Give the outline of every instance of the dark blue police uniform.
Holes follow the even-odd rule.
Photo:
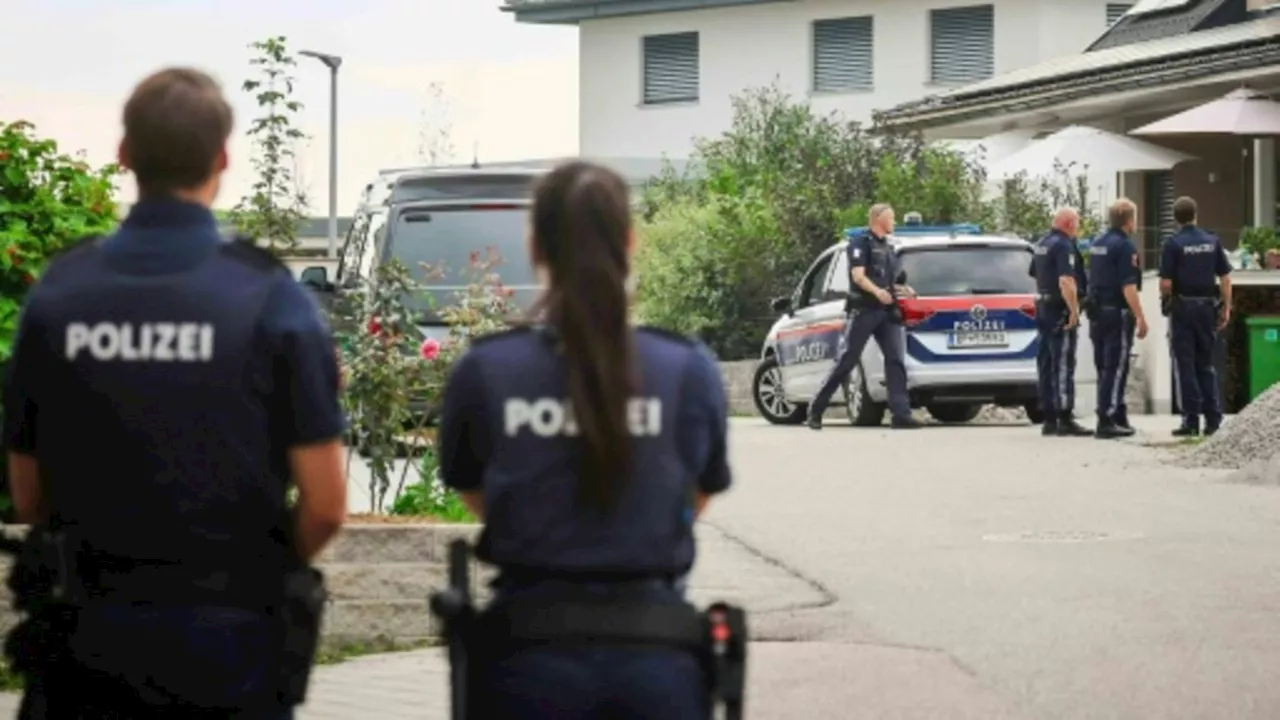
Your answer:
[[[1200,415],[1204,416],[1206,432],[1216,431],[1222,421],[1217,378],[1213,360],[1218,313],[1219,290],[1216,279],[1230,274],[1231,266],[1219,238],[1194,225],[1186,225],[1164,243],[1158,277],[1172,282],[1172,306],[1170,318],[1170,338],[1178,404],[1183,416],[1183,431],[1199,430]]]
[[[456,365],[445,392],[439,438],[443,482],[460,491],[483,491],[486,520],[476,556],[498,567],[494,605],[520,599],[592,596],[676,603],[684,601],[676,582],[691,569],[695,553],[693,533],[695,492],[720,493],[732,482],[727,461],[727,407],[719,372],[709,352],[692,341],[660,331],[636,329],[635,340],[640,376],[639,392],[630,400],[629,419],[634,445],[632,472],[616,513],[599,514],[578,505],[577,442],[564,364],[551,329],[525,328],[478,339]],[[682,649],[594,646],[545,646],[500,653],[483,663],[477,696],[485,704],[479,717],[534,718],[643,717],[700,720],[708,716],[708,696],[696,656]]]
[[[868,340],[874,337],[883,354],[890,409],[895,424],[912,424],[904,356],[904,337],[899,317],[874,297],[853,286],[851,290],[852,311],[847,321],[839,357],[810,404],[809,411],[810,425],[817,424],[836,390],[857,365]],[[862,266],[868,279],[878,287],[891,291],[898,274],[896,257],[886,238],[882,238],[869,231],[851,238],[845,249],[850,270]]]
[[[1090,335],[1094,348],[1094,356],[1097,373],[1097,410],[1100,433],[1104,435],[1118,431],[1124,434],[1130,433],[1125,395],[1136,324],[1136,320],[1124,296],[1124,288],[1133,284],[1140,293],[1142,280],[1136,247],[1129,236],[1121,230],[1113,228],[1107,231],[1090,246],[1090,293],[1095,313],[1090,319]]]
[[[1060,423],[1071,421],[1075,397],[1075,374],[1078,338],[1078,328],[1066,329],[1066,322],[1069,316],[1069,307],[1060,289],[1059,279],[1070,276],[1076,279],[1078,295],[1085,285],[1081,284],[1083,272],[1079,251],[1074,240],[1055,228],[1035,243],[1031,270],[1037,285],[1036,319],[1039,341],[1037,355],[1039,399],[1046,416],[1045,434],[1052,434]]]
[[[138,704],[166,707],[181,717],[290,718],[294,712],[277,700],[281,632],[269,614],[281,596],[283,571],[295,561],[286,493],[289,481],[288,447],[334,439],[343,432],[334,344],[313,300],[271,255],[242,243],[224,242],[208,209],[174,200],[145,200],[134,206],[116,235],[79,245],[54,261],[31,295],[25,310],[5,404],[6,439],[12,450],[37,457],[52,512],[50,525],[83,542],[79,569],[87,596],[71,641],[71,659],[29,690],[34,707],[47,702],[48,717],[150,716]]]

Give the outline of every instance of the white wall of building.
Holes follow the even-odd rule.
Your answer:
[[[798,0],[768,4],[590,20],[580,22],[580,152],[585,156],[688,157],[695,136],[715,136],[729,127],[732,97],[746,89],[774,83],[796,97],[807,98],[818,111],[838,111],[853,120],[868,121],[873,110],[883,109],[948,88],[929,85],[930,41],[929,10],[982,4],[981,0]],[[994,7],[994,71],[997,75],[1056,57],[1079,53],[1106,29],[1106,0],[988,0]],[[811,93],[812,24],[815,19],[874,16],[874,90],[831,94]],[[642,104],[642,40],[644,36],[691,31],[699,32],[700,100],[688,104],[649,106]]]

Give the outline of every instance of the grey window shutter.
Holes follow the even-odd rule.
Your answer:
[[[643,37],[643,103],[650,104],[695,101],[699,99],[699,36],[697,32],[649,36]]]
[[[1108,3],[1106,6],[1106,26],[1110,27],[1120,20],[1126,12],[1133,7],[1133,4],[1123,3]]]
[[[931,81],[936,84],[953,85],[979,81],[992,77],[994,70],[994,7],[990,5],[931,10]]]
[[[874,85],[873,41],[874,33],[873,17],[869,16],[818,20],[813,23],[813,90],[820,92],[859,90],[871,90]]]

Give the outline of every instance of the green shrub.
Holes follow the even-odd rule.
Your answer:
[[[109,232],[116,224],[117,207],[112,197],[114,180],[120,172],[113,164],[95,170],[82,160],[60,152],[55,141],[38,137],[32,125],[23,121],[9,122],[0,121],[0,364],[7,362],[12,352],[20,311],[28,290],[39,276],[50,258],[75,241],[85,237]],[[7,489],[7,478],[0,490],[0,518],[11,519],[12,504]],[[4,458],[0,456],[0,477],[4,477]]]
[[[438,461],[434,450],[428,450],[422,456],[419,468],[420,480],[405,487],[393,504],[390,512],[394,515],[419,516],[429,516],[452,522],[475,523],[476,519],[453,491],[443,485],[438,473]]]

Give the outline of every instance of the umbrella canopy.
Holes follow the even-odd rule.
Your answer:
[[[1108,173],[1147,170],[1167,170],[1182,162],[1194,159],[1192,156],[1132,138],[1085,126],[1069,126],[1007,156],[989,169],[991,179],[1007,179],[1023,173],[1033,177],[1053,175],[1059,168],[1070,167],[1073,172]]]
[[[1250,136],[1271,136],[1280,135],[1280,103],[1276,103],[1263,93],[1247,88],[1240,88],[1229,93],[1225,96],[1131,131],[1131,135],[1146,136],[1192,134],[1208,134]]]

